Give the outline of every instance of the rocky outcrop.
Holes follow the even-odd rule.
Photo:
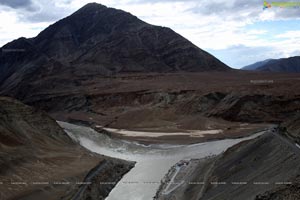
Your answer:
[[[129,164],[130,163],[123,161],[110,159],[109,161],[103,162],[98,165],[93,169],[87,175],[84,180],[84,182],[92,182],[88,185],[83,185],[78,188],[77,192],[73,194],[69,194],[68,197],[64,197],[64,199],[81,200],[91,199],[104,200],[122,177],[133,167],[133,163]]]

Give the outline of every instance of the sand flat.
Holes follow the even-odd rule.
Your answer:
[[[224,131],[220,129],[214,130],[188,130],[185,132],[171,132],[173,133],[167,132],[153,132],[137,131],[133,131],[122,129],[106,128],[102,128],[105,130],[109,132],[120,134],[124,136],[133,137],[153,137],[172,136],[182,136],[201,137],[205,137],[205,135],[212,134],[219,134],[223,132]]]

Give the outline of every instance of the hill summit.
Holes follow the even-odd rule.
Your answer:
[[[91,3],[86,5],[71,15],[51,25],[35,37],[30,39],[24,38],[20,38],[5,45],[0,49],[0,91],[4,94],[22,99],[23,96],[41,90],[58,88],[62,85],[75,86],[77,82],[83,79],[93,79],[97,76],[108,76],[117,74],[132,73],[196,72],[209,71],[225,71],[231,69],[208,53],[202,50],[169,28],[151,25],[124,11],[107,7],[103,5],[95,3]]]

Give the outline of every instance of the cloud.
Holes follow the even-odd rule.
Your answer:
[[[22,17],[21,16],[21,20],[35,23],[40,22],[54,22],[72,13],[74,9],[70,9],[67,5],[63,6],[64,4],[57,4],[56,1],[42,0],[38,0],[40,1],[35,0],[34,3],[35,5],[38,9],[34,12],[25,12],[21,13]],[[63,3],[67,1],[61,1]]]
[[[279,38],[290,39],[299,39],[300,41],[300,30],[296,30],[298,31],[287,31],[281,34],[276,35],[275,38]]]
[[[13,10],[9,10],[5,12],[0,12],[0,19],[6,19],[1,21],[0,26],[0,46],[4,45],[6,43],[18,38],[23,37],[32,37],[36,35],[44,28],[49,24],[45,23],[37,23],[29,24],[25,22],[19,21],[19,19],[17,16],[16,12]]]
[[[9,6],[7,7],[16,8],[26,8],[32,6],[32,1],[30,0],[1,0],[0,5]]]
[[[196,14],[208,16],[209,15],[216,15],[221,16],[226,19],[241,20],[258,20],[265,19],[263,20],[275,19],[280,20],[278,19],[300,18],[300,9],[288,9],[274,8],[268,9],[263,12],[263,0],[233,0],[229,1],[225,0],[204,0],[200,1],[196,0],[184,0],[186,1],[178,0],[155,0],[151,1],[145,0],[133,0],[128,2],[135,5],[136,3],[143,4],[150,4],[163,3],[167,4],[172,3],[184,3],[192,5],[186,12],[192,12]],[[269,18],[266,17],[269,16]]]
[[[288,31],[284,33],[274,36],[274,41],[272,38],[272,42],[262,41],[259,43],[251,45],[237,45],[231,46],[225,49],[205,49],[214,55],[228,65],[234,68],[240,68],[253,63],[264,60],[272,58],[276,59],[281,58],[286,58],[294,56],[300,56],[299,44],[299,31]],[[291,38],[294,34],[298,34],[293,38]]]

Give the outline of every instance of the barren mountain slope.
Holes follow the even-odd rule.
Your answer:
[[[190,161],[191,167],[194,162],[197,166],[193,168],[192,172],[182,175],[180,179],[176,182],[180,183],[182,179],[185,182],[168,194],[160,193],[156,196],[158,200],[199,200],[222,200],[226,199],[237,200],[288,200],[297,200],[299,196],[298,190],[300,170],[299,166],[300,162],[300,149],[292,142],[278,133],[279,132],[269,132],[253,140],[243,142],[232,147],[222,154],[218,156],[198,161]]]
[[[71,15],[48,27],[37,36],[29,39],[24,38],[20,38],[5,45],[0,49],[0,89],[4,94],[13,96],[21,100],[30,93],[40,92],[46,89],[50,89],[59,88],[61,84],[67,85],[74,88],[78,86],[82,80],[89,79],[95,79],[97,75],[106,76],[125,73],[174,72],[180,72],[187,71],[191,72],[208,71],[227,71],[231,69],[211,55],[196,46],[169,28],[151,25],[124,11],[111,8],[95,3],[90,3],[80,9]],[[32,83],[38,81],[38,85]]]
[[[110,159],[89,152],[73,142],[52,118],[48,117],[46,113],[37,110],[10,98],[4,97],[0,97],[0,178],[2,183],[0,186],[0,199],[57,199],[70,197],[77,192],[79,185],[75,182],[81,182],[91,169],[99,165],[104,165],[104,169],[97,173],[98,178],[97,182],[91,185],[96,184],[101,190],[94,194],[97,198],[92,199],[100,199],[108,195],[108,192],[112,189],[112,185],[99,187],[98,180],[113,181],[118,181],[133,165],[124,161]],[[70,182],[70,184],[58,184],[61,182]],[[108,173],[112,173],[109,179],[106,177]],[[119,173],[114,172],[118,168]]]

